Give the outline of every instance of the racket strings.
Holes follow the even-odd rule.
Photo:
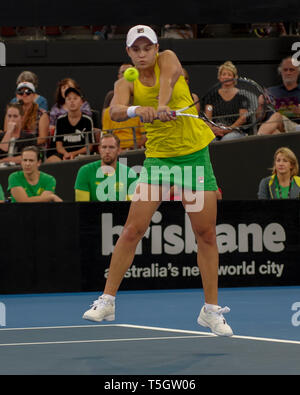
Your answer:
[[[250,129],[254,126],[258,126],[264,119],[268,110],[267,106],[270,101],[265,94],[263,89],[258,87],[256,83],[253,83],[244,78],[235,79],[235,86],[238,90],[233,97],[225,100],[219,92],[222,86],[221,84],[218,84],[207,93],[201,100],[201,111],[211,120],[217,124],[222,124],[226,126],[229,126],[235,123],[239,118],[245,121],[239,126],[243,129]],[[210,104],[212,111],[208,113],[207,108]]]
[[[186,107],[176,111],[177,115],[184,115],[194,117],[198,117],[202,119],[207,123],[213,126],[228,130],[237,130],[246,132],[248,134],[256,134],[260,126],[266,122],[275,124],[278,120],[269,120],[271,115],[276,112],[272,98],[265,89],[254,81],[250,79],[242,77],[234,80],[235,86],[238,90],[230,97],[222,97],[219,92],[226,93],[226,89],[220,90],[223,86],[220,82],[212,88],[198,101]],[[200,111],[198,116],[190,114],[188,110],[199,102],[200,104]],[[299,117],[288,118],[296,122],[300,119],[300,114]],[[231,127],[238,120],[239,126]]]

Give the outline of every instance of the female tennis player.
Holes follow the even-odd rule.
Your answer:
[[[205,301],[198,317],[198,323],[205,327],[209,327],[213,333],[222,336],[232,336],[232,331],[222,315],[229,311],[228,307],[221,308],[218,304],[218,253],[216,241],[216,225],[217,201],[216,196],[217,186],[209,156],[208,145],[215,137],[212,131],[202,120],[183,116],[174,116],[174,111],[192,104],[193,100],[183,74],[182,67],[175,53],[169,49],[160,53],[156,34],[149,26],[139,25],[130,29],[127,35],[126,48],[128,54],[139,73],[139,78],[132,82],[128,82],[123,78],[116,81],[110,110],[111,118],[116,121],[122,121],[135,116],[140,116],[144,123],[147,134],[146,157],[137,188],[131,204],[127,220],[113,252],[104,292],[83,315],[84,319],[100,322],[104,320],[110,321],[115,319],[115,297],[123,278],[133,261],[137,245],[147,229],[154,213],[170,188],[170,181],[181,193],[183,205],[189,216],[198,246],[197,261],[201,275]],[[189,112],[197,114],[196,107],[190,107]],[[182,171],[172,172],[175,168]]]

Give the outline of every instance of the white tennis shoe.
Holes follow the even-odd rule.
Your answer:
[[[199,325],[210,328],[213,333],[219,336],[232,336],[233,332],[230,326],[226,322],[223,316],[223,313],[227,313],[231,310],[227,306],[222,308],[218,305],[216,311],[210,311],[204,306],[203,306],[198,317],[197,321]]]
[[[108,321],[112,321],[115,320],[115,302],[108,299],[102,296],[101,296],[96,300],[95,300],[91,306],[91,308],[84,313],[82,318],[88,320],[93,321],[100,322],[104,320]]]

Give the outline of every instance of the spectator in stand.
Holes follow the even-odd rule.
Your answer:
[[[37,137],[37,145],[44,145],[48,142],[49,128],[49,117],[46,111],[40,108],[39,108],[38,104],[34,102],[34,97],[35,89],[34,85],[30,82],[22,82],[17,86],[16,95],[18,103],[22,105],[24,112],[22,124],[22,130],[26,132],[31,133]],[[7,129],[7,118],[5,117],[4,131],[8,130]]]
[[[121,151],[119,138],[113,134],[108,133],[101,136],[99,148],[99,152],[101,160],[87,164],[81,167],[78,172],[75,184],[75,201],[122,201],[131,200],[138,177],[134,170],[119,162],[118,157]]]
[[[273,103],[275,107],[275,111],[260,127],[258,131],[258,135],[269,135],[290,132],[300,131],[300,87],[298,81],[300,73],[300,66],[294,66],[291,57],[288,57],[282,60],[278,68],[278,71],[281,76],[282,84],[268,88],[268,93],[271,97]]]
[[[37,146],[28,146],[23,149],[21,156],[22,157],[21,164],[22,170],[11,173],[8,179],[8,190],[11,195],[11,202],[62,202],[61,198],[55,194],[56,181],[54,177],[46,173],[39,171],[39,167],[41,164],[41,153]]]
[[[119,137],[120,141],[120,146],[122,151],[126,150],[130,150],[138,148],[142,148],[145,146],[146,138],[144,127],[139,117],[135,117],[125,121],[120,122],[112,121],[109,112],[109,107],[104,110],[102,121],[102,127],[103,131],[112,132]]]
[[[79,91],[81,91],[79,84],[75,80],[68,77],[58,81],[56,90],[55,95],[55,103],[52,107],[50,111],[50,133],[51,139],[48,145],[48,150],[47,157],[49,157],[56,152],[55,144],[52,137],[55,133],[56,123],[57,119],[62,115],[66,114],[67,110],[67,106],[65,102],[65,91],[69,88],[74,88]],[[82,113],[87,114],[90,118],[92,115],[92,111],[89,103],[84,99],[81,108]]]
[[[55,94],[55,103],[52,107],[50,111],[50,128],[55,128],[58,117],[65,114],[68,110],[65,101],[65,93],[68,88],[74,88],[79,91],[81,91],[79,84],[75,80],[71,78],[64,78],[58,82]],[[91,117],[92,115],[92,111],[89,103],[84,99],[81,108],[81,112]]]
[[[218,123],[234,128],[243,125],[246,121],[246,115],[250,104],[248,98],[240,92],[236,85],[235,79],[238,78],[238,74],[237,69],[231,61],[227,61],[218,67],[218,79],[220,83],[217,89],[215,89],[207,94],[203,101],[205,112],[208,118]],[[216,139],[222,141],[242,138],[246,134],[238,131],[230,131],[217,127],[208,125],[216,135]]]
[[[296,156],[292,150],[286,147],[281,147],[275,151],[272,171],[272,175],[261,180],[260,185],[259,183],[258,199],[300,199],[300,177],[298,176],[299,170],[299,164]]]
[[[93,127],[93,123],[92,118],[82,112],[83,97],[80,91],[75,88],[71,87],[65,91],[65,103],[67,111],[57,119],[54,140],[56,147],[56,152],[51,155],[47,160],[47,162],[55,162],[57,161],[73,159],[79,155],[84,155],[91,152],[92,146],[94,142]]]
[[[143,124],[138,116],[121,122],[112,121],[109,113],[111,100],[112,100],[114,91],[109,91],[106,96],[102,112],[102,129],[105,131],[113,131],[113,133],[119,137],[121,150],[126,150],[131,149],[140,148],[144,147],[146,140],[145,132]],[[122,78],[124,73],[126,69],[134,66],[125,63],[120,66],[118,72],[118,80]]]
[[[37,103],[40,108],[46,111],[48,111],[48,102],[46,98],[36,93],[38,88],[38,78],[36,74],[30,71],[22,71],[24,72],[20,73],[16,81],[16,86],[23,82],[30,82],[34,85],[35,89],[34,98],[34,102]],[[11,103],[15,103],[19,100],[16,97],[11,100]]]
[[[0,183],[0,203],[4,203],[5,199],[5,197],[2,186],[1,185]]]
[[[36,137],[31,133],[26,132],[22,130],[22,122],[24,114],[23,105],[16,103],[11,103],[7,105],[6,114],[7,124],[7,128],[6,132],[0,132],[0,163],[10,163],[19,164],[21,161],[21,154],[22,150],[25,146],[32,145],[36,145]]]

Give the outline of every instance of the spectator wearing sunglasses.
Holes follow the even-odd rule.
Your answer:
[[[16,86],[23,82],[31,82],[34,86],[35,90],[34,95],[34,102],[38,104],[39,108],[43,109],[48,112],[48,102],[46,98],[37,93],[38,85],[38,78],[36,74],[30,71],[22,71],[17,78],[16,82]],[[11,103],[15,103],[19,100],[16,97],[11,100]]]
[[[34,85],[30,82],[23,82],[18,85],[16,91],[16,95],[18,102],[22,105],[24,112],[23,120],[22,125],[22,130],[26,132],[31,133],[37,137],[37,145],[45,145],[48,139],[49,131],[49,117],[47,112],[39,107],[37,103],[34,102],[34,97],[35,89]],[[4,130],[7,131],[7,119],[5,116],[5,121]]]

